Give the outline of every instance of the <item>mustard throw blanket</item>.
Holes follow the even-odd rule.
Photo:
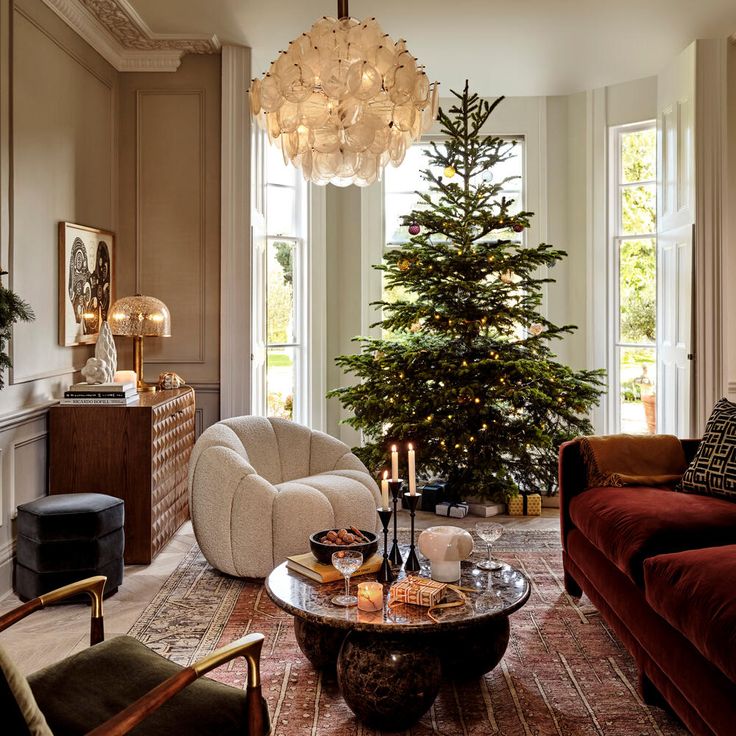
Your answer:
[[[622,435],[580,437],[582,452],[588,471],[588,487],[619,487],[627,485],[665,485],[679,481],[687,466],[686,460],[682,446],[678,438],[672,435]]]

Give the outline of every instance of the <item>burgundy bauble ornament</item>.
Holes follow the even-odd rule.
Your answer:
[[[408,230],[409,234],[413,236],[415,236],[419,234],[421,230],[421,227],[418,223],[414,222],[409,225]]]
[[[523,224],[515,224],[513,227],[513,231],[518,233],[521,232],[525,229]]]

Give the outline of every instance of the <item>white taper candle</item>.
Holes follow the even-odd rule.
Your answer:
[[[415,452],[411,443],[408,446],[408,471],[409,491],[410,495],[415,495],[416,493],[415,461]]]

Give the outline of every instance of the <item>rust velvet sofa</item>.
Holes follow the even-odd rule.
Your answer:
[[[636,661],[639,672],[639,689],[646,702],[669,706],[695,735],[724,736],[736,733],[736,504],[713,497],[679,493],[667,488],[639,486],[587,488],[587,474],[578,440],[562,444],[559,455],[560,508],[565,584],[568,594],[578,597],[584,591]],[[688,462],[697,450],[698,440],[682,440]]]

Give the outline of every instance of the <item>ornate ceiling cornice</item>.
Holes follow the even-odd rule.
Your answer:
[[[220,43],[215,35],[164,34],[154,33],[127,0],[45,0],[43,1],[113,66],[119,71],[176,71],[183,55],[189,53],[200,54],[219,53]]]

